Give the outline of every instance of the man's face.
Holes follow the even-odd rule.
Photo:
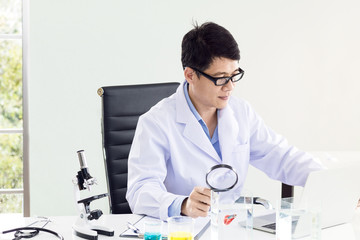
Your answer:
[[[199,77],[194,73],[193,77],[190,82],[187,78],[189,85],[189,94],[192,101],[195,107],[200,114],[205,111],[212,111],[224,108],[227,104],[233,89],[234,89],[235,85],[231,80],[226,84],[222,86],[216,86],[212,81],[208,79],[199,73]],[[203,72],[213,77],[228,77],[232,76],[238,72],[239,65],[237,60],[233,60],[225,58],[215,58],[209,67],[205,70]]]

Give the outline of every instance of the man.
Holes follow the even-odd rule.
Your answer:
[[[206,216],[210,206],[210,190],[205,183],[205,175],[212,166],[222,163],[230,165],[237,171],[239,178],[238,184],[234,187],[234,191],[240,194],[244,184],[249,164],[263,171],[270,177],[291,185],[304,185],[310,172],[321,169],[320,165],[313,160],[312,156],[289,145],[285,139],[268,128],[247,102],[231,95],[237,81],[241,79],[245,72],[239,67],[240,54],[237,43],[231,34],[224,28],[214,23],[208,22],[200,26],[196,26],[184,36],[182,44],[182,62],[184,70],[185,81],[180,85],[175,94],[161,101],[140,117],[137,127],[129,157],[128,168],[128,185],[127,198],[133,213],[150,215],[165,220],[168,216],[181,215],[187,215],[191,217]]]

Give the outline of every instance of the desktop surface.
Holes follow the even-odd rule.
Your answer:
[[[360,210],[356,210],[354,218],[352,222],[329,228],[322,230],[322,240],[336,240],[340,239],[353,240],[360,239]],[[122,238],[118,236],[127,228],[127,222],[135,222],[143,216],[132,214],[111,214],[109,215],[104,215],[98,220],[98,224],[113,228],[115,232],[114,237],[103,236],[99,235],[99,240],[104,239],[108,240],[115,239],[126,240],[124,239],[133,240],[137,238]],[[84,239],[73,235],[72,232],[72,225],[78,216],[55,216],[53,217],[49,217],[51,221],[45,228],[58,232],[63,236],[65,240],[69,239],[76,240],[82,240]],[[19,216],[15,217],[8,217],[10,216],[0,214],[0,232],[10,229],[25,226],[37,220],[38,219],[33,217],[25,218]],[[260,231],[254,230],[254,239],[269,240],[275,240],[275,236],[276,235]],[[45,239],[50,240],[59,238],[47,233],[42,232],[32,239],[37,240],[41,240]],[[210,240],[211,238],[210,226],[201,237],[200,240]],[[13,239],[14,237],[13,232],[9,234],[0,234],[0,240]]]

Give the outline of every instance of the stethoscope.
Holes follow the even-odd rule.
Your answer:
[[[16,228],[8,230],[2,232],[2,234],[6,234],[11,232],[15,232],[13,240],[19,240],[23,238],[30,238],[34,237],[39,234],[40,231],[46,232],[54,235],[59,238],[59,239],[64,240],[63,236],[58,233],[48,229],[43,228],[50,222],[50,219],[46,218],[44,219],[46,220],[39,220],[32,223],[25,227]],[[42,221],[46,221],[44,225],[41,227],[33,227],[31,226],[39,222],[44,222]]]

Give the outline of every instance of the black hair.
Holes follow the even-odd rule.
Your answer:
[[[221,26],[212,22],[207,22],[199,26],[194,22],[194,28],[190,31],[183,37],[181,59],[183,68],[188,67],[193,67],[198,69],[202,71],[208,68],[212,62],[214,58],[220,57],[227,58],[233,60],[240,60],[240,52],[237,43],[234,38],[228,30]]]

